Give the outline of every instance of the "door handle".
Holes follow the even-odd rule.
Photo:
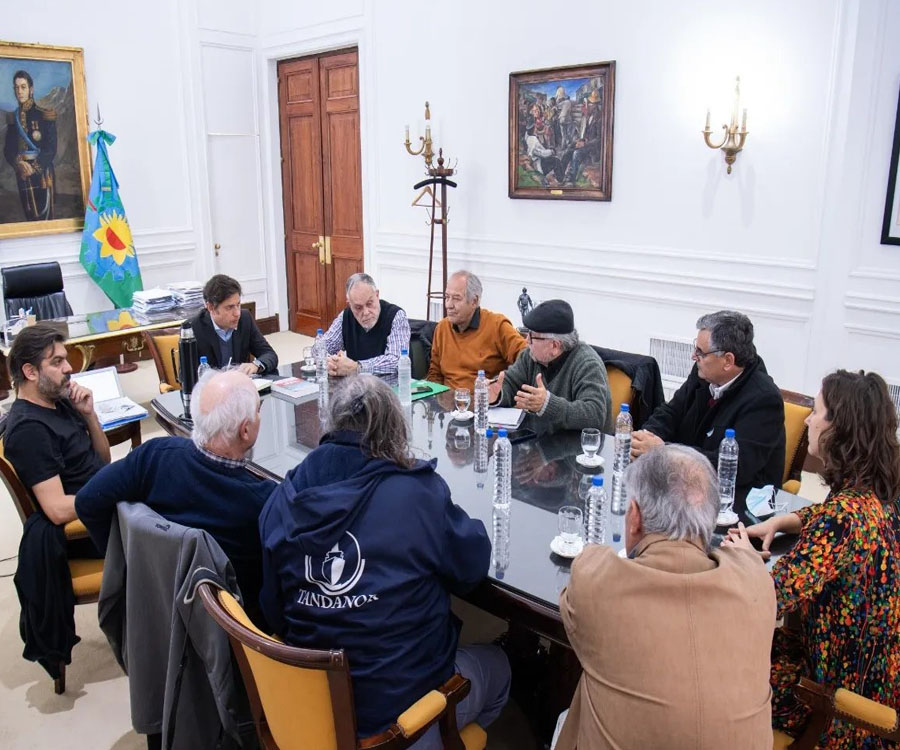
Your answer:
[[[325,236],[325,264],[332,265],[331,236]]]
[[[320,264],[325,264],[325,238],[321,235],[318,240],[311,244],[311,248],[318,251]]]
[[[214,251],[215,257],[219,257],[219,250],[221,249],[221,245],[219,243],[215,243],[214,246]]]

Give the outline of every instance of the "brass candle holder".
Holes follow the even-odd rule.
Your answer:
[[[710,109],[707,110],[705,127],[702,133],[707,146],[716,149],[721,149],[724,153],[727,166],[727,173],[731,174],[732,166],[735,162],[737,154],[743,149],[748,133],[746,128],[747,120],[747,108],[743,109],[743,115],[740,130],[738,128],[738,114],[740,102],[740,77],[736,77],[735,96],[730,125],[721,125],[725,132],[720,143],[716,144],[712,142],[710,138],[712,131],[710,123],[711,116]]]

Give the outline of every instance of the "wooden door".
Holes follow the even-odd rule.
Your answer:
[[[345,303],[344,284],[349,275],[362,269],[362,223],[359,122],[358,53],[354,50],[283,62],[278,66],[286,256],[290,326],[293,331],[314,335],[316,327],[326,328]]]

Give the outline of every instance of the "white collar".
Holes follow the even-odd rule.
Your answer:
[[[718,386],[711,383],[708,385],[713,399],[718,400],[726,390],[730,386],[739,378],[743,371],[743,369],[741,372],[725,384]]]

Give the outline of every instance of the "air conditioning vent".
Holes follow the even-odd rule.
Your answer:
[[[690,373],[693,365],[692,356],[694,346],[691,342],[650,337],[650,355],[656,359],[660,367],[666,399],[669,399],[684,382]]]

